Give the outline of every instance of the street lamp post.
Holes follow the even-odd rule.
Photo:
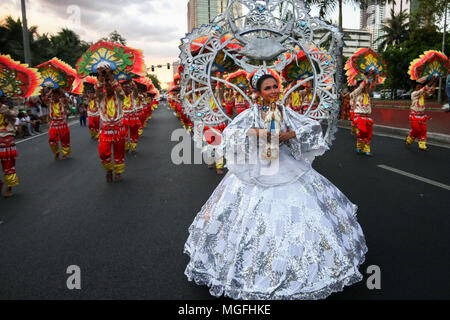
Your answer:
[[[31,66],[31,54],[29,40],[29,34],[28,30],[27,25],[26,11],[25,0],[21,0],[22,20],[23,43],[23,45],[25,62],[30,66]]]
[[[448,4],[448,0],[445,1],[444,18],[444,25],[443,36],[442,47],[442,51],[445,55],[446,36],[447,22],[447,14]],[[439,80],[439,84],[438,101],[439,104],[442,104],[442,81],[443,83],[442,76]]]

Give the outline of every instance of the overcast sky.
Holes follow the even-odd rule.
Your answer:
[[[29,25],[38,25],[38,33],[55,33],[65,26],[78,33],[82,40],[94,42],[108,35],[111,31],[116,30],[127,40],[127,45],[137,48],[143,49],[147,66],[162,64],[176,60],[179,54],[178,49],[180,41],[187,31],[187,0],[47,0],[27,0],[27,16]],[[21,17],[20,0],[1,0],[0,9],[0,21],[6,16],[11,14],[14,18]],[[351,17],[344,20],[344,28],[359,28],[359,9],[346,5],[344,12],[345,17]],[[171,81],[172,71],[165,68],[155,70],[161,82]],[[332,19],[337,22],[337,11]],[[317,10],[312,10],[312,15],[316,14]]]

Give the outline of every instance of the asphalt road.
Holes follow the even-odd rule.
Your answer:
[[[98,158],[97,143],[90,140],[88,128],[80,128],[77,122],[71,126],[72,158],[66,161],[54,161],[45,135],[18,144],[17,169],[21,183],[12,199],[0,199],[0,299],[213,299],[206,288],[187,281],[184,270],[189,258],[182,251],[188,235],[188,228],[195,216],[222,178],[204,165],[174,165],[170,159],[171,150],[177,143],[170,140],[171,132],[179,127],[179,122],[164,104],[155,111],[139,143],[137,156],[127,155],[124,182],[106,184],[103,169]],[[450,299],[450,267],[450,191],[379,167],[384,165],[439,182],[450,186],[449,160],[450,149],[430,146],[430,153],[419,153],[416,146],[410,150],[405,149],[401,140],[375,136],[373,140],[374,158],[361,157],[354,153],[354,139],[347,130],[341,130],[331,151],[315,161],[314,167],[337,186],[359,207],[358,218],[365,234],[369,250],[361,270],[365,277],[363,281],[333,295],[328,299]],[[369,290],[366,285],[367,269],[372,264],[381,268],[381,290]],[[66,268],[75,264],[81,268],[81,290],[68,290]]]

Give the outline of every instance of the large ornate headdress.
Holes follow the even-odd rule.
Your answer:
[[[194,121],[200,121],[211,127],[230,120],[221,101],[214,95],[215,83],[222,83],[239,93],[251,104],[251,99],[241,87],[227,80],[226,75],[240,69],[250,74],[262,69],[272,69],[279,73],[296,61],[300,49],[311,67],[303,78],[284,95],[284,100],[303,84],[309,81],[313,81],[313,98],[306,114],[320,121],[327,120],[326,140],[331,143],[337,127],[337,119],[339,108],[337,101],[337,86],[335,81],[336,57],[343,45],[343,36],[337,28],[309,15],[309,5],[303,0],[228,0],[227,7],[223,14],[219,15],[208,25],[203,25],[181,39],[180,56],[184,69],[181,75],[181,95],[185,112]],[[219,108],[211,108],[209,102],[212,97]]]

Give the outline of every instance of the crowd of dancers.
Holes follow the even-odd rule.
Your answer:
[[[140,136],[152,115],[153,110],[158,107],[159,93],[148,77],[141,75],[145,70],[142,57],[137,68],[132,64],[139,73],[128,72],[111,68],[103,59],[92,69],[86,71],[86,60],[94,66],[95,60],[91,57],[93,52],[88,50],[89,60],[84,56],[80,58],[80,64],[84,63],[84,69],[76,71],[68,65],[55,58],[40,65],[35,68],[31,68],[12,59],[6,55],[0,55],[0,71],[1,75],[0,88],[0,158],[5,179],[0,181],[0,192],[3,192],[3,185],[6,184],[6,189],[3,195],[6,199],[12,196],[12,189],[19,184],[15,162],[18,154],[15,143],[17,110],[8,102],[9,98],[39,96],[49,109],[48,144],[56,160],[67,160],[71,154],[70,128],[67,122],[71,109],[67,93],[83,95],[83,104],[87,106],[88,125],[92,140],[98,140],[99,158],[105,170],[107,182],[120,182],[125,168],[125,152],[136,153]],[[100,50],[120,47],[141,56],[141,51],[107,42],[100,42]],[[109,56],[119,65],[120,60],[128,57]],[[90,75],[82,77],[82,72],[86,72]]]

